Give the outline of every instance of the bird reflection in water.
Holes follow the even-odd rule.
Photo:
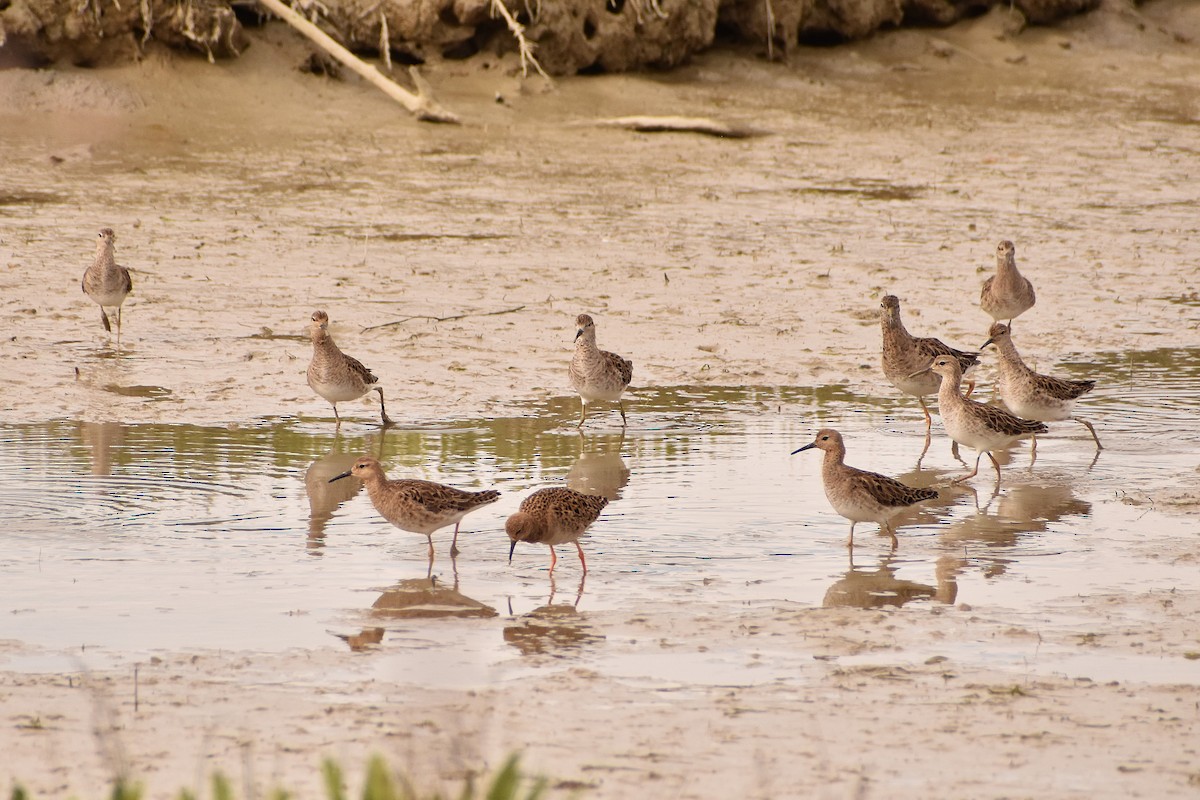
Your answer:
[[[947,604],[953,604],[957,597],[958,586],[956,581],[960,559],[944,556],[938,559],[935,566],[936,586],[895,577],[901,563],[891,554],[881,557],[875,570],[855,565],[852,552],[849,570],[827,590],[823,602],[824,607],[853,607],[867,609],[889,606],[899,607],[911,601],[928,599]]]
[[[332,478],[349,470],[358,457],[371,450],[371,437],[356,440],[344,449],[341,434],[334,435],[333,445],[329,452],[313,461],[308,468],[304,477],[305,489],[310,508],[307,544],[311,555],[321,555],[325,542],[325,528],[340,505],[355,497],[363,489],[363,481],[353,476],[331,483]],[[382,456],[386,428],[381,430],[375,450],[378,456]]]
[[[1064,482],[1011,484],[1002,495],[994,491],[983,506],[979,505],[977,495],[972,488],[977,513],[950,524],[941,534],[944,543],[961,547],[980,561],[987,578],[1002,574],[1016,558],[1011,552],[1025,539],[1039,533],[1047,532],[1050,524],[1071,517],[1090,515],[1092,503],[1075,498],[1071,484]],[[980,554],[979,546],[987,550]],[[995,510],[990,509],[995,502]]]
[[[584,438],[583,432],[579,433],[580,453],[567,475],[567,487],[579,492],[603,496],[613,502],[621,497],[621,490],[627,486],[631,473],[621,456],[624,434],[623,430],[620,435],[598,435]]]
[[[393,586],[383,590],[372,606],[369,613],[373,619],[381,621],[454,618],[489,618],[498,616],[496,609],[467,596],[460,591],[457,570],[455,570],[453,584],[447,586],[435,576],[420,578],[403,579]],[[350,649],[356,651],[370,648],[382,643],[387,626],[372,625],[363,627],[359,632],[352,634],[335,634],[349,645]]]
[[[120,422],[79,422],[78,427],[78,438],[89,450],[91,461],[91,474],[95,476],[112,476],[114,450],[118,451],[124,443],[126,427]]]
[[[565,657],[604,641],[606,636],[595,632],[585,615],[579,613],[578,606],[583,593],[586,576],[580,579],[574,603],[553,603],[557,585],[551,576],[551,592],[546,604],[540,606],[505,625],[503,635],[505,642],[514,647],[523,655],[549,655],[557,657]]]

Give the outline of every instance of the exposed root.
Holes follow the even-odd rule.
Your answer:
[[[552,79],[542,67],[534,54],[535,45],[525,37],[525,27],[519,23],[507,8],[502,0],[491,0],[491,9],[494,14],[499,14],[502,18],[518,43],[522,74],[522,78],[528,76],[528,65],[531,63],[546,81],[553,83]]]
[[[393,70],[390,52],[390,39],[386,14],[382,8],[379,12],[380,18],[380,38],[379,49],[386,69],[390,74]]]

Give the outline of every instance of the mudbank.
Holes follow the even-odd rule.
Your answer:
[[[673,67],[720,38],[762,46],[777,56],[802,43],[824,44],[866,37],[878,29],[909,25],[948,25],[1001,4],[1000,0],[546,0],[505,0],[506,15],[499,13],[497,0],[298,0],[292,5],[356,53],[378,56],[386,46],[392,58],[407,64],[434,59],[464,59],[516,50],[518,33],[534,45],[536,57],[546,71],[556,75]],[[61,60],[82,66],[136,60],[151,41],[197,51],[212,59],[238,56],[247,43],[242,26],[262,24],[264,14],[256,4],[223,0],[130,0],[0,0],[0,66],[37,66]],[[1047,24],[1100,6],[1100,0],[1002,0],[1014,15],[1014,25]]]

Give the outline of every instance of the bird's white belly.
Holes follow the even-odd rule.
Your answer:
[[[311,388],[319,395],[327,401],[333,403],[355,400],[366,394],[369,389],[357,389],[351,386],[344,384],[320,381],[310,377],[308,381]]]
[[[88,294],[96,303],[102,307],[120,307],[127,295],[124,291],[117,290],[108,292],[102,291],[95,291]]]

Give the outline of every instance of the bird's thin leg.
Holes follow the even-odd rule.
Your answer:
[[[928,408],[923,398],[924,397],[918,397],[925,419],[927,426],[927,435],[931,432],[932,418]]]
[[[1001,479],[1001,468],[999,463],[992,453],[989,451],[988,453],[989,457],[993,464],[996,470],[997,478],[997,487],[999,487]]]
[[[451,549],[450,551],[452,558],[457,556],[460,552],[456,544],[459,531],[459,527],[460,523],[456,521],[454,534],[453,536]]]
[[[427,535],[428,543],[428,552],[430,567],[431,568],[434,560],[435,554],[434,547],[432,541],[432,534]]]
[[[383,426],[389,426],[395,424],[393,420],[387,415],[385,405],[383,392],[381,387],[376,387],[376,391],[379,393],[381,408],[381,418]]]
[[[336,403],[331,403],[335,416],[335,420],[340,427],[340,415],[339,415],[336,407]]]
[[[586,562],[582,548],[579,542],[575,541],[576,544],[584,576],[587,574],[587,567]]]
[[[890,522],[886,522],[881,525],[882,531],[888,533],[891,539],[891,549],[893,553],[896,550],[898,545],[898,540],[894,529]]]
[[[973,471],[967,475],[961,477],[953,480],[952,483],[958,483],[963,482],[972,478],[978,473],[978,469],[982,453],[978,453]]]
[[[549,570],[550,574],[553,574],[557,561],[557,557],[553,546],[549,545],[550,552],[551,558],[551,562]]]
[[[577,428],[581,428],[586,418],[586,414],[587,402],[581,398],[581,415],[579,423],[577,424]]]
[[[967,389],[965,393],[964,397],[970,398],[975,388],[976,384],[975,380],[971,379],[968,383]]]
[[[967,462],[961,457],[959,445],[958,441],[952,440],[951,452],[952,456],[958,460],[965,465]]]
[[[102,305],[100,308],[102,324],[106,332],[111,332],[111,328],[110,324],[109,319]]]
[[[1090,422],[1078,417],[1072,417],[1070,418],[1084,425],[1089,431],[1093,437],[1097,450],[1104,449],[1100,442],[1093,426]]]
[[[849,536],[848,541],[848,549],[852,551],[853,545],[854,539],[853,541],[854,530],[856,523],[852,521],[850,528]]]
[[[623,402],[620,400],[618,400],[618,405],[622,420],[622,427],[624,431],[627,425],[626,413],[623,406]]]
[[[1037,447],[1037,439],[1036,434],[1031,436],[1031,459],[1029,469],[1031,471],[1036,461]]]

